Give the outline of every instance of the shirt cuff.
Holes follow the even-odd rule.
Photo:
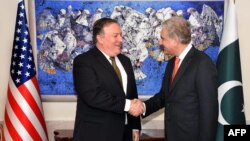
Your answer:
[[[144,117],[146,113],[146,106],[144,102],[143,101],[144,111],[142,114]]]
[[[140,133],[140,130],[138,129],[132,129],[132,131],[139,131]]]
[[[131,104],[131,100],[127,99],[126,99],[124,111],[128,112],[130,108]]]

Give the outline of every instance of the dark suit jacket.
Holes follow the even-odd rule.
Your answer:
[[[75,122],[74,135],[74,141],[122,141],[125,123],[125,114],[124,110],[125,104],[125,99],[131,99],[138,98],[134,75],[131,63],[129,59],[125,56],[120,54],[118,57],[125,70],[127,74],[127,94],[125,94],[117,76],[112,66],[101,52],[95,47],[86,53],[80,55],[75,58],[73,68],[74,85],[78,96],[77,101],[77,106]],[[128,124],[129,128],[134,129],[141,129],[140,118],[131,117],[128,113]]]
[[[168,63],[160,92],[145,102],[146,108],[146,116],[156,111],[161,108],[165,107],[165,133],[167,141],[215,141],[215,139],[217,128],[218,111],[217,90],[217,74],[216,67],[208,56],[202,52],[192,47],[184,59],[180,66],[175,78],[170,87],[170,82],[175,58],[171,59]]]

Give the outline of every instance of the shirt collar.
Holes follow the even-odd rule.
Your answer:
[[[192,48],[192,44],[191,41],[188,45],[182,52],[178,58],[182,60],[184,59],[187,54],[191,49]]]
[[[110,56],[103,52],[101,49],[97,48],[105,57],[111,64]],[[116,55],[114,58],[116,59]]]

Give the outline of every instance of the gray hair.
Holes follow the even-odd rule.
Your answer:
[[[178,16],[174,16],[176,17],[173,17],[167,20],[162,23],[162,30],[167,30],[168,32],[168,37],[173,38],[175,37],[173,36],[177,36],[180,40],[182,44],[188,44],[191,40],[191,34],[190,23],[182,17]]]

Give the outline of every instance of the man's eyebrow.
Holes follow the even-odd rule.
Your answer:
[[[122,33],[120,32],[116,32],[118,33],[113,33],[113,35],[118,35],[116,34],[122,35]]]

